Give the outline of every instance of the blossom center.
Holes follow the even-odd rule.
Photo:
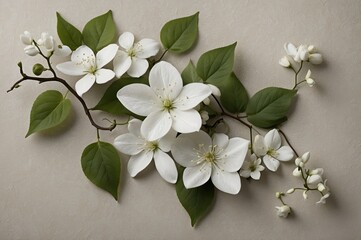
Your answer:
[[[95,74],[97,70],[97,67],[93,65],[92,64],[89,68],[88,72],[92,74]]]
[[[135,57],[136,57],[136,49],[133,47],[129,49],[128,52],[128,56],[132,58]]]
[[[150,141],[152,142],[147,142],[145,148],[145,150],[149,151],[153,151],[152,152],[158,149],[159,145],[158,147],[158,142],[156,141]]]
[[[203,156],[203,157],[205,161],[210,163],[214,163],[216,159],[215,153],[213,152],[206,152]]]
[[[274,149],[270,149],[267,151],[267,155],[269,155],[275,158],[279,157],[278,156],[278,154],[276,150]]]
[[[163,106],[164,110],[167,110],[168,111],[172,109],[173,107],[173,102],[171,100],[167,99],[166,99],[164,100],[163,101]]]

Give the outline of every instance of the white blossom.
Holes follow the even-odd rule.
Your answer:
[[[311,72],[312,71],[308,70],[306,75],[305,78],[306,83],[310,86],[308,87],[313,87],[315,85],[315,81],[311,78]]]
[[[243,164],[240,170],[240,176],[243,177],[248,178],[250,177],[255,180],[259,180],[261,176],[261,170],[262,172],[265,168],[261,164],[261,159],[259,158],[254,154],[252,154],[249,159],[246,159]]]
[[[158,139],[168,133],[171,128],[180,133],[189,133],[199,131],[202,125],[202,120],[199,112],[194,109],[196,106],[211,94],[210,88],[206,85],[202,83],[190,83],[183,87],[183,83],[180,74],[174,66],[169,63],[162,61],[153,66],[149,74],[149,86],[144,84],[131,84],[124,87],[117,92],[117,97],[124,106],[132,112],[141,116],[146,116],[141,127],[142,135],[151,141]]]
[[[279,64],[282,66],[287,68],[291,66],[291,64],[287,56],[282,57],[279,61]]]
[[[203,185],[210,179],[217,188],[222,191],[231,194],[237,194],[241,188],[241,183],[240,176],[237,171],[241,168],[248,150],[249,141],[238,137],[229,139],[227,135],[223,134],[214,134],[212,139],[208,134],[203,131],[196,132],[198,133],[184,134],[179,135],[171,148],[171,152],[176,162],[185,168],[183,175],[183,181],[186,188],[194,188]]]
[[[280,217],[286,218],[291,212],[291,208],[287,205],[282,205],[284,206],[279,206],[281,207],[277,206],[275,207],[277,211],[277,215]]]
[[[129,133],[123,134],[117,137],[114,141],[114,146],[120,151],[131,156],[128,163],[128,171],[131,176],[134,177],[141,171],[147,167],[153,158],[157,170],[164,180],[171,183],[176,183],[178,175],[174,160],[165,152],[168,152],[176,137],[176,131],[171,131],[166,135],[163,138],[152,141],[147,140],[141,133],[140,129],[142,123],[140,120],[134,119],[129,122],[128,127]]]

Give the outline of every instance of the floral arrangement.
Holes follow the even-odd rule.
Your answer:
[[[71,93],[84,109],[85,114],[96,131],[97,141],[87,146],[81,156],[81,163],[85,176],[98,187],[110,193],[117,201],[120,177],[127,172],[121,170],[122,166],[118,151],[129,156],[127,171],[134,178],[154,160],[155,167],[161,177],[170,184],[174,184],[179,200],[190,216],[192,226],[210,210],[217,190],[230,194],[238,194],[241,189],[241,182],[245,180],[259,180],[263,171],[276,172],[282,162],[294,160],[296,167],[293,172],[294,176],[300,178],[300,186],[275,194],[282,204],[275,209],[278,216],[287,217],[291,212],[291,207],[283,201],[288,195],[301,191],[304,198],[311,192],[317,192],[320,196],[318,203],[324,204],[330,195],[322,168],[306,168],[310,155],[309,151],[300,156],[280,127],[286,121],[299,87],[306,85],[311,87],[315,84],[310,70],[301,78],[301,70],[308,64],[322,64],[322,55],[311,45],[301,45],[285,44],[286,55],[280,59],[279,64],[295,73],[291,88],[267,87],[250,96],[233,71],[235,43],[209,51],[201,55],[195,65],[191,60],[181,73],[170,63],[163,60],[166,54],[180,55],[191,50],[197,41],[199,13],[167,22],[160,31],[160,42],[146,38],[137,41],[132,33],[124,32],[118,37],[111,10],[89,21],[81,32],[57,12],[57,30],[61,45],[49,33],[42,33],[38,41],[27,31],[20,35],[26,55],[40,57],[44,63],[36,63],[33,67],[33,75],[25,74],[21,61],[18,65],[22,77],[8,91],[20,87],[21,82],[34,81],[39,83],[58,82],[66,89],[65,94],[55,90],[45,91],[37,97],[31,109],[29,130],[26,136],[56,127],[67,119],[73,106],[67,94]],[[98,84],[102,84],[112,81],[96,106],[89,107],[82,96]],[[106,119],[107,125],[98,124],[92,115],[92,111],[102,111],[118,116],[125,116],[129,119],[125,122]],[[112,144],[101,140],[100,131],[111,131],[121,125],[127,125],[128,132],[115,138]],[[225,119],[236,122],[245,129],[250,138],[229,137],[229,128]],[[80,77],[73,88],[73,82],[60,78],[60,74]],[[68,59],[54,67],[53,58]]]

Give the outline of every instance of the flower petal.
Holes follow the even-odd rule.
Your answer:
[[[96,83],[101,84],[103,84],[111,80],[115,77],[115,73],[111,70],[107,69],[98,69],[95,74],[96,78]]]
[[[154,93],[148,85],[142,84],[131,84],[124,87],[117,92],[117,97],[122,104],[128,109],[132,112],[141,116],[147,116],[152,112],[160,110],[161,104]]]
[[[134,35],[131,33],[129,32],[125,32],[121,35],[120,36],[118,40],[120,46],[125,49],[128,50],[132,47],[133,47],[134,41]]]
[[[219,156],[220,160],[216,162],[219,168],[228,172],[235,172],[239,170],[243,164],[245,158],[248,151],[249,143],[249,141],[238,137],[235,137],[230,139],[228,144],[226,148],[222,151],[220,152]]]
[[[149,64],[147,60],[146,59],[142,59],[134,57],[130,60],[132,61],[131,65],[127,71],[127,74],[132,77],[137,78],[143,75],[147,70],[149,66]]]
[[[318,53],[312,53],[314,54],[310,54],[309,57],[309,61],[313,64],[321,64],[323,60],[322,57],[322,55]]]
[[[261,175],[262,174],[258,171],[252,171],[250,174],[251,178],[255,180],[259,180]]]
[[[131,119],[133,120],[129,121],[128,126],[128,131],[134,135],[138,137],[142,138],[142,136],[140,130],[142,122],[138,119]]]
[[[232,194],[236,194],[240,191],[241,187],[241,182],[239,174],[236,172],[231,173],[220,169],[214,166],[213,165],[211,178],[214,185],[220,190],[227,193]]]
[[[112,60],[113,60],[115,56],[117,53],[119,47],[115,44],[110,44],[99,51],[96,55],[96,63],[97,69],[98,69],[102,68]]]
[[[245,178],[249,178],[251,173],[251,170],[245,170],[241,169],[240,172],[240,176]]]
[[[271,171],[275,172],[278,168],[280,164],[280,162],[272,157],[268,155],[266,155],[263,157],[263,161],[266,167]]]
[[[176,139],[177,132],[172,129],[170,129],[168,133],[163,137],[159,140],[158,147],[164,152],[169,152],[171,150],[171,146],[172,146]]]
[[[281,144],[281,138],[277,130],[276,129],[272,129],[272,130],[268,132],[265,136],[264,140],[265,144],[268,148],[273,149],[275,150],[280,148]]]
[[[264,141],[264,137],[260,135],[256,135],[254,140],[252,148],[253,148],[254,153],[258,156],[262,156],[266,155],[267,151],[267,148]]]
[[[64,45],[59,45],[61,46],[58,46],[55,48],[54,55],[56,55],[60,57],[64,57],[69,56],[72,52],[70,48],[68,46]]]
[[[156,168],[159,173],[162,177],[162,178],[168,182],[173,184],[177,182],[178,174],[176,166],[172,158],[167,154],[159,150],[154,152],[154,160]]]
[[[121,152],[128,155],[135,155],[139,153],[144,150],[144,147],[146,142],[142,139],[136,136],[131,133],[127,133],[119,136],[114,140],[114,146]]]
[[[115,57],[114,56],[113,65],[114,71],[116,75],[117,78],[120,78],[130,67],[132,63],[131,58],[128,54],[122,51],[118,51]]]
[[[79,47],[72,53],[71,57],[71,61],[77,64],[82,67],[86,72],[91,66],[95,66],[95,56],[93,52],[88,46],[84,45],[83,45]]]
[[[192,188],[194,188],[202,185],[206,183],[209,179],[211,175],[212,169],[211,163],[209,163],[205,162],[205,163],[197,165],[193,167],[188,167],[184,170],[183,175],[183,179],[184,185],[187,189]]]
[[[77,94],[81,96],[91,88],[95,82],[95,75],[89,73],[82,78],[76,82],[75,87]]]
[[[61,63],[57,65],[56,66],[57,70],[58,70],[63,73],[67,75],[74,76],[81,76],[86,74],[83,67],[80,66],[73,62],[69,61],[67,62]]]
[[[145,59],[151,57],[151,56],[155,56],[158,52],[160,48],[160,44],[156,41],[152,39],[146,39],[148,38],[140,40],[134,47],[136,52],[136,57]]]
[[[294,57],[297,53],[297,48],[291,43],[286,43],[284,46],[284,48],[287,54]]]
[[[177,163],[184,167],[192,167],[197,165],[198,158],[197,155],[198,154],[197,150],[201,150],[202,147],[207,148],[212,145],[211,139],[209,135],[203,131],[198,132],[189,134],[182,134],[177,137],[175,143],[171,147],[171,151],[172,155]]]
[[[127,168],[128,168],[128,171],[131,176],[134,177],[141,171],[147,167],[151,161],[153,157],[153,152],[151,151],[143,151],[138,154],[130,157]]]
[[[181,110],[188,110],[195,107],[196,106],[209,96],[210,96],[212,92],[210,88],[206,85],[202,83],[190,83],[183,87],[183,88],[179,95],[175,100],[174,103],[174,107],[175,107]]]
[[[277,150],[277,160],[282,161],[287,161],[291,160],[294,156],[294,153],[292,149],[288,146],[283,146]]]
[[[182,89],[183,84],[180,73],[178,71],[174,66],[167,62],[162,61],[154,65],[149,74],[149,83],[154,92],[163,99],[174,100],[178,96]]]
[[[170,114],[166,111],[155,111],[157,112],[153,112],[146,117],[142,124],[141,129],[141,134],[149,141],[153,141],[159,139],[164,136],[168,133],[172,125],[172,120]]]
[[[179,110],[175,108],[170,113],[173,121],[172,126],[173,129],[180,133],[189,133],[199,131],[202,125],[202,120],[200,115],[199,112],[193,109],[187,110],[185,111]]]
[[[213,134],[212,144],[213,146],[217,146],[219,148],[225,149],[227,146],[229,142],[229,138],[226,134],[220,133],[217,133]]]

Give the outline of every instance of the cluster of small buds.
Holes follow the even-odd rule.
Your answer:
[[[34,40],[31,33],[27,31],[24,32],[24,33],[20,35],[20,39],[24,45],[26,45],[24,49],[25,53],[26,54],[30,56],[35,56],[40,53],[40,50],[44,55],[45,57],[49,57],[53,54],[55,54],[59,56],[67,56],[71,54],[71,50],[68,46],[62,45],[58,45],[53,37],[54,36],[49,35],[49,33],[43,32],[41,35],[40,39],[37,41]]]
[[[292,63],[292,59],[295,63],[309,62],[312,64],[321,64],[323,61],[322,55],[316,51],[316,48],[312,45],[305,45],[303,44],[297,47],[291,43],[286,43],[284,46],[285,52],[286,50],[287,55],[283,57],[279,60],[279,64],[284,67],[287,68],[292,68],[296,73],[296,71]],[[308,70],[304,80],[311,88],[315,85],[315,81],[311,78],[311,72],[312,71]]]
[[[289,215],[284,213],[287,205],[283,201],[282,197],[292,194],[297,190],[303,191],[302,195],[304,199],[308,199],[308,192],[313,191],[318,191],[321,195],[321,197],[317,204],[325,204],[327,198],[331,195],[330,190],[326,184],[328,180],[323,178],[324,168],[307,169],[306,164],[310,158],[310,153],[306,151],[302,156],[295,159],[295,163],[296,167],[293,172],[294,176],[302,178],[304,182],[302,187],[297,187],[288,189],[285,193],[281,192],[276,192],[276,197],[282,202],[283,206],[281,207],[276,207],[277,211],[277,215],[281,217],[286,217]]]

